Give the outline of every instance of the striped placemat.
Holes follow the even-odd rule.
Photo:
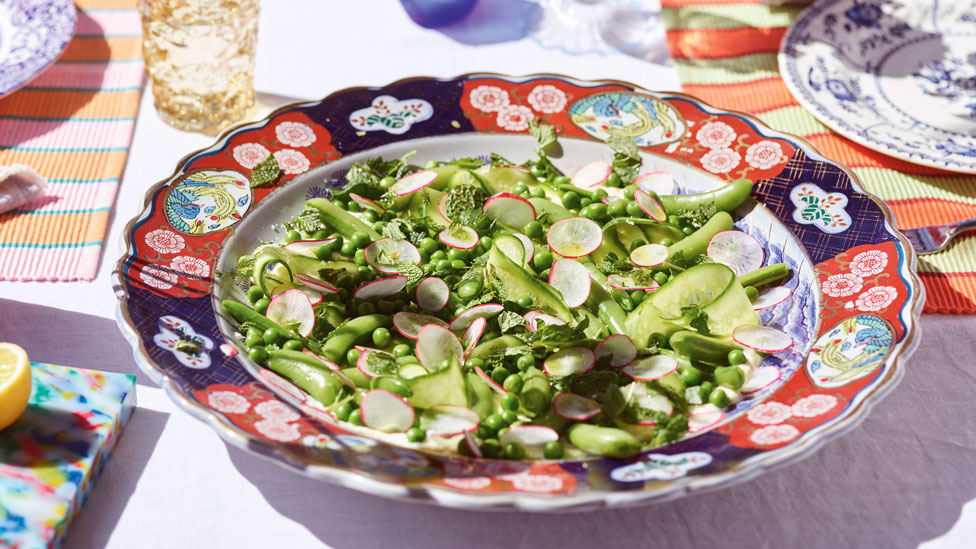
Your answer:
[[[755,115],[773,128],[803,136],[814,144],[823,154],[852,168],[869,191],[886,201],[894,213],[899,227],[912,228],[976,217],[976,177],[926,168],[891,158],[856,144],[834,133],[796,102],[779,75],[777,57],[780,42],[788,27],[802,10],[802,6],[772,7],[759,4],[754,0],[662,0],[662,15],[667,31],[668,42],[684,91],[718,107],[744,111]],[[926,286],[927,296],[924,311],[930,313],[976,314],[976,231],[958,238],[945,252],[919,257],[919,274]]]
[[[78,15],[75,36],[57,63],[20,90],[0,99],[0,165],[26,164],[51,182],[48,193],[15,211],[0,215],[0,280],[90,280],[95,277],[105,234],[130,145],[145,78],[141,49],[141,23],[135,0],[76,0]]]

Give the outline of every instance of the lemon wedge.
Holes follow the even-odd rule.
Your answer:
[[[31,394],[32,384],[30,363],[26,352],[20,346],[10,343],[0,343],[0,430],[4,429],[15,421],[26,409]]]

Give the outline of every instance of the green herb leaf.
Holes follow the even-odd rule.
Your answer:
[[[298,216],[284,223],[286,230],[294,230],[310,234],[328,227],[322,221],[319,211],[314,208],[306,207]]]
[[[632,138],[620,136],[610,138],[607,143],[614,150],[614,159],[611,165],[613,170],[624,182],[629,183],[638,175],[642,164],[638,146]]]
[[[257,164],[252,170],[250,177],[250,186],[253,188],[264,186],[273,183],[281,175],[282,171],[279,166],[277,161],[273,155],[269,156]]]
[[[504,334],[514,330],[519,327],[528,325],[528,322],[519,314],[509,310],[505,310],[498,315],[497,319],[501,332]]]
[[[529,133],[538,140],[539,146],[534,150],[541,155],[551,146],[557,143],[557,137],[554,126],[547,124],[539,124],[536,119],[531,119],[528,124]]]

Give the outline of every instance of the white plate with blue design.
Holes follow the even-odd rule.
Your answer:
[[[76,19],[76,10],[71,0],[0,0],[0,98],[22,87],[45,70],[57,60],[64,51],[74,34]]]
[[[911,3],[888,0],[822,0],[803,12],[784,37],[779,54],[779,69],[793,96],[823,123],[851,140],[884,154],[916,164],[959,172],[976,173],[976,0],[919,0]]]

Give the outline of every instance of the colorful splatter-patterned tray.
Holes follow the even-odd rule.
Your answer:
[[[285,107],[264,120],[229,130],[213,146],[186,157],[171,176],[149,189],[143,211],[125,229],[127,251],[118,264],[119,324],[135,348],[139,364],[187,411],[209,423],[225,440],[310,476],[388,497],[424,499],[455,507],[567,510],[658,501],[743,480],[810,453],[826,441],[852,428],[902,376],[903,361],[916,345],[923,290],[915,273],[915,257],[882,202],[866,193],[851,171],[826,159],[804,140],[772,130],[749,116],[718,110],[682,94],[651,92],[617,81],[584,82],[550,74],[519,78],[477,73],[452,79],[412,78],[381,87],[341,90],[319,101]],[[229,323],[214,312],[219,298],[241,291],[222,272],[233,272],[236,257],[262,239],[282,238],[276,221],[299,210],[306,198],[322,195],[350,163],[377,154],[392,157],[417,149],[416,161],[499,153],[517,162],[528,158],[534,145],[526,126],[532,116],[557,127],[564,154],[554,160],[564,170],[613,154],[603,141],[613,135],[629,135],[641,146],[645,169],[669,170],[687,190],[704,190],[741,176],[755,180],[754,201],[737,211],[738,227],[758,238],[767,251],[767,263],[786,261],[793,269],[793,299],[761,313],[764,322],[789,332],[796,342],[792,349],[766,358],[761,371],[772,383],[735,406],[718,427],[626,461],[600,458],[526,463],[438,455],[391,445],[345,431],[300,393],[235,353]],[[274,189],[250,189],[247,182],[252,167],[272,153],[285,173]],[[190,355],[176,349],[180,339],[198,343],[200,351]]]

